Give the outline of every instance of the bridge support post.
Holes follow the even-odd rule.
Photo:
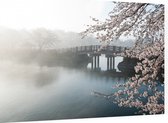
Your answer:
[[[111,68],[115,69],[115,56],[113,56],[113,67]]]
[[[100,59],[100,54],[92,54],[91,67],[92,71],[94,69],[99,69],[99,65],[100,61],[99,63]]]
[[[112,70],[112,57],[110,55],[110,70]]]
[[[99,54],[97,57],[97,68],[99,68]]]
[[[107,70],[109,70],[109,57],[107,57]]]
[[[93,58],[92,56],[91,63],[91,69],[93,69]]]
[[[107,71],[116,71],[115,66],[115,56],[111,55],[106,55],[107,61]]]
[[[97,65],[96,62],[96,56],[94,56],[94,69],[95,69]]]

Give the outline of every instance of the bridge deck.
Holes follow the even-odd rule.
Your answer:
[[[57,50],[60,52],[71,52],[79,54],[104,54],[109,55],[115,53],[115,54],[124,52],[127,48],[126,47],[112,46],[108,46],[104,47],[100,45],[92,45],[88,46],[81,46],[69,48],[64,48],[66,49]]]

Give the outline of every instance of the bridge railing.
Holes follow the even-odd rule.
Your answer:
[[[66,52],[81,53],[97,53],[95,52],[100,53],[112,53],[110,52],[116,53],[120,53],[126,50],[128,48],[117,46],[109,46],[103,47],[100,45],[90,45],[88,46],[81,46],[69,48],[64,48],[57,51],[62,52]]]

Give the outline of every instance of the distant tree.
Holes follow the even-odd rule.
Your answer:
[[[55,34],[51,31],[44,28],[39,28],[32,31],[32,38],[34,46],[40,50],[40,51],[47,48],[54,48],[56,46],[56,42],[58,39],[56,35],[57,34]]]
[[[121,55],[125,57],[137,58],[141,61],[134,67],[136,72],[135,77],[133,77],[127,82],[125,84],[117,85],[118,88],[125,88],[118,91],[111,96],[116,98],[115,99],[119,106],[134,107],[141,109],[142,112],[151,114],[162,113],[164,112],[164,94],[163,90],[159,90],[159,86],[160,82],[165,83],[163,82],[164,74],[164,5],[160,4],[142,3],[134,3],[118,2],[114,2],[115,7],[113,9],[109,14],[109,18],[102,22],[95,18],[91,19],[96,23],[92,25],[88,25],[88,28],[82,33],[84,37],[90,34],[94,34],[99,39],[103,42],[109,43],[112,41],[124,36],[131,36],[135,37],[136,42],[134,46]]]

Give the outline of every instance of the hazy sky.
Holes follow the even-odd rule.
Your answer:
[[[105,18],[112,7],[112,3],[104,0],[92,0],[0,0],[0,26],[2,26],[17,29],[24,29],[22,28],[31,29],[40,27],[44,27],[50,29],[61,29],[67,31],[76,31],[78,32],[84,29],[84,25],[85,25],[91,22],[89,16],[100,18]]]

